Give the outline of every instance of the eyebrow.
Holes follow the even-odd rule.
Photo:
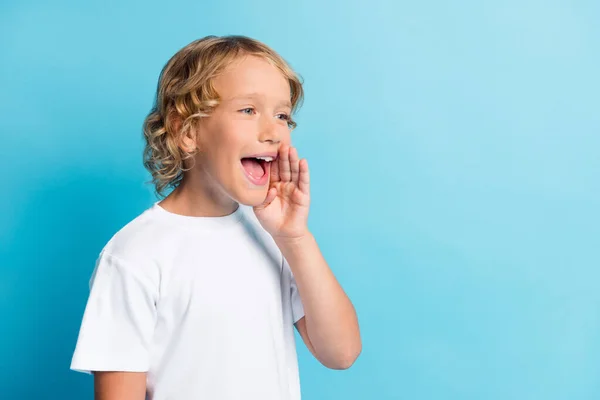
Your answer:
[[[245,94],[231,97],[229,100],[246,100],[251,99],[251,100],[262,97],[265,97],[258,93],[247,93],[249,94]],[[277,107],[282,106],[286,106],[292,109],[292,105],[290,100],[280,100],[276,105]]]

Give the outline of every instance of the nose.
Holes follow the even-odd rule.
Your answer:
[[[260,129],[259,138],[260,142],[271,142],[276,144],[280,143],[281,139],[281,135],[280,133],[281,127],[277,124],[275,120],[270,119],[267,117],[263,117],[260,125]]]

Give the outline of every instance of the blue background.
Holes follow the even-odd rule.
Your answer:
[[[331,266],[358,309],[364,343],[363,353],[351,370],[327,371],[300,346],[301,377],[304,399],[599,399],[600,385],[600,3],[594,1],[350,1],[130,1],[4,1],[0,7],[0,153],[3,194],[0,199],[0,397],[7,399],[92,399],[92,378],[68,369],[88,291],[88,281],[98,252],[111,235],[155,201],[141,162],[141,124],[152,103],[158,73],[170,56],[190,41],[209,34],[243,34],[262,40],[280,52],[305,79],[306,101],[297,118],[296,144],[311,166],[313,207],[309,223]]]

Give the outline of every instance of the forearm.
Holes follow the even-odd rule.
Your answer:
[[[301,238],[293,240],[276,240],[294,275],[305,312],[305,319],[308,336],[318,359],[328,365],[348,365],[353,363],[361,351],[361,342],[357,317],[354,307],[335,277],[323,256],[313,235],[309,233]]]
[[[137,400],[143,400],[146,396],[146,373],[140,372],[94,372],[94,396],[95,400],[116,400],[120,399]]]

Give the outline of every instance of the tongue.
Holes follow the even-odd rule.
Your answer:
[[[243,166],[247,173],[253,177],[257,178],[261,178],[264,174],[265,172],[260,162],[253,158],[243,158],[241,162]]]

